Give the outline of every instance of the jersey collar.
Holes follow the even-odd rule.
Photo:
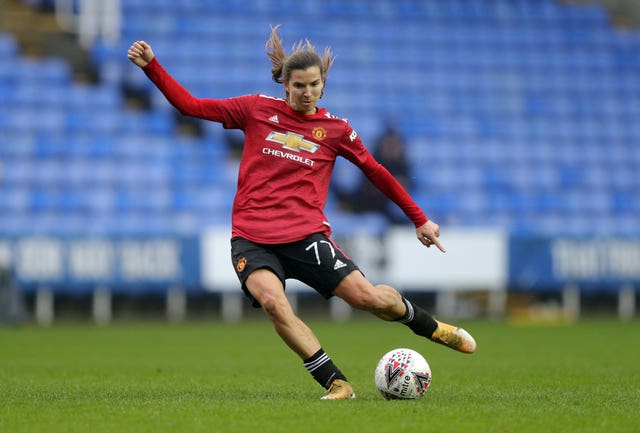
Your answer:
[[[304,119],[307,119],[321,117],[325,117],[327,112],[326,108],[321,107],[317,107],[317,112],[313,114],[303,114],[292,109],[290,105],[285,101],[283,100],[284,105],[285,103],[286,109],[287,111],[294,116]]]

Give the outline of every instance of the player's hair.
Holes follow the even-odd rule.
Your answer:
[[[299,42],[293,45],[291,54],[288,56],[282,46],[282,40],[277,32],[280,25],[276,25],[275,27],[271,27],[271,34],[265,45],[266,52],[272,63],[272,79],[279,84],[290,80],[291,71],[296,70],[303,70],[313,66],[318,66],[321,74],[322,80],[326,83],[327,74],[334,60],[329,46],[325,48],[322,58],[315,52],[315,48],[308,39]]]

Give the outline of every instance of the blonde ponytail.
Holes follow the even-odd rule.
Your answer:
[[[280,25],[276,25],[275,27],[271,27],[271,32],[270,36],[265,44],[265,50],[272,64],[272,79],[279,84],[289,80],[291,70],[300,69],[305,69],[312,66],[317,66],[320,68],[322,79],[326,83],[327,74],[334,61],[334,58],[329,47],[325,48],[322,58],[315,52],[315,48],[308,39],[301,41],[293,45],[291,54],[288,56],[282,46],[282,40],[277,32]]]
[[[271,27],[271,33],[269,38],[265,44],[265,50],[272,63],[272,77],[275,82],[282,83],[282,74],[284,63],[287,56],[282,46],[282,40],[277,33],[277,31],[280,25],[276,25],[275,27]]]

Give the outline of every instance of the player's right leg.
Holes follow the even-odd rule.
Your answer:
[[[321,346],[317,338],[308,326],[296,316],[285,294],[284,288],[280,280],[272,271],[262,268],[252,272],[247,279],[245,284],[254,299],[258,302],[273,324],[276,331],[286,344],[303,359],[307,359],[319,350]]]
[[[263,268],[253,271],[246,280],[246,286],[251,295],[261,306],[272,322],[276,331],[283,341],[295,352],[299,355],[307,369],[318,383],[327,389],[326,395],[321,399],[355,399],[355,393],[345,377],[322,348],[318,339],[309,327],[296,316],[285,294],[283,285],[279,279],[272,271]]]
[[[352,390],[345,377],[322,348],[317,338],[310,328],[301,320],[297,317],[285,295],[284,283],[285,279],[285,272],[277,256],[271,251],[270,247],[254,243],[242,238],[233,238],[232,243],[232,261],[244,292],[253,302],[254,307],[259,307],[263,309],[271,321],[277,333],[282,339],[302,360],[305,367],[315,380],[327,390],[326,399],[342,399],[355,397]]]

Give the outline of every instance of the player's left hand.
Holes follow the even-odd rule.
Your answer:
[[[424,245],[428,247],[435,245],[440,251],[445,252],[446,251],[442,244],[439,242],[438,237],[440,236],[440,232],[439,225],[434,222],[430,220],[424,224],[416,229],[416,234],[419,241]]]

